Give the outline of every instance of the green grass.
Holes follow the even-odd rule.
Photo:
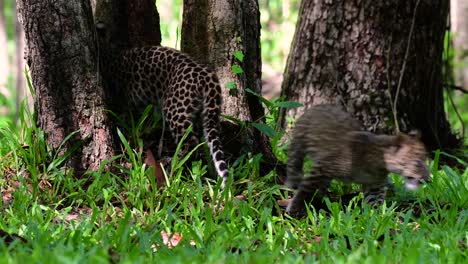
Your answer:
[[[120,176],[104,170],[92,173],[81,179],[75,179],[60,167],[65,158],[57,156],[46,146],[43,133],[28,121],[32,114],[22,110],[19,129],[0,127],[0,189],[11,196],[0,203],[0,230],[21,236],[25,240],[0,238],[0,263],[27,263],[31,262],[68,263],[86,262],[99,263],[117,262],[138,263],[156,262],[167,263],[309,263],[314,261],[340,263],[418,263],[435,262],[462,263],[467,257],[468,233],[468,169],[461,171],[444,166],[438,167],[437,158],[431,165],[434,180],[416,192],[405,192],[398,176],[392,176],[397,190],[384,206],[375,210],[360,204],[362,194],[352,199],[349,205],[327,200],[323,211],[311,208],[307,217],[299,220],[284,216],[277,200],[286,198],[288,192],[281,186],[274,184],[275,171],[263,177],[258,176],[260,156],[241,156],[230,169],[234,179],[226,190],[220,191],[220,183],[206,176],[207,167],[198,161],[189,164],[183,159],[174,164],[172,173],[167,174],[169,186],[165,190],[157,189],[152,170],[142,163],[142,148],[132,149],[122,134],[121,138],[126,150],[118,159],[132,166],[119,166]],[[183,238],[178,245],[171,248],[164,243],[161,233],[180,234]]]
[[[230,168],[233,179],[224,192],[219,189],[220,182],[208,178],[206,165],[198,161],[189,164],[184,158],[173,164],[173,171],[167,175],[168,187],[163,190],[155,188],[156,184],[152,169],[143,164],[141,143],[136,139],[140,131],[144,129],[141,121],[126,130],[131,132],[129,138],[120,137],[126,148],[124,153],[115,159],[132,166],[118,166],[119,175],[103,170],[87,174],[84,178],[76,179],[61,167],[66,156],[58,156],[46,146],[44,133],[31,123],[31,113],[21,108],[19,124],[11,124],[14,108],[14,92],[10,98],[0,98],[0,105],[10,108],[9,116],[0,116],[0,190],[3,196],[0,202],[0,231],[21,236],[25,241],[10,238],[0,232],[0,263],[100,263],[117,262],[140,263],[298,263],[324,262],[329,263],[466,263],[468,246],[468,165],[460,160],[462,170],[439,165],[437,159],[431,163],[433,181],[415,192],[405,192],[399,176],[391,175],[397,189],[384,206],[375,210],[360,204],[362,194],[352,199],[348,206],[336,199],[326,200],[326,207],[322,210],[311,208],[306,218],[298,220],[284,215],[277,201],[287,197],[288,191],[274,183],[276,171],[262,177],[258,176],[260,156],[242,156]],[[283,34],[262,32],[262,55],[275,69],[280,70],[285,61]],[[283,19],[282,1],[261,2],[263,28],[272,16],[286,29],[297,14],[297,10],[291,9],[288,18]],[[174,45],[179,25],[171,20],[162,24],[163,39],[170,39],[165,45]],[[180,234],[183,238],[177,246],[170,248],[164,243],[161,233]],[[468,119],[466,97],[453,96],[465,123]],[[446,108],[451,123],[459,132],[461,123],[446,100]],[[343,193],[351,190],[339,184],[333,184],[334,193]],[[283,148],[279,147],[273,151],[282,158],[286,158]],[[134,142],[137,147],[131,148],[126,141]]]

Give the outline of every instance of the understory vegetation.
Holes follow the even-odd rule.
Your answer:
[[[286,200],[290,197],[292,191],[277,183],[277,171],[260,176],[261,155],[243,155],[230,165],[230,179],[226,188],[221,190],[220,181],[210,178],[206,162],[173,156],[171,166],[163,173],[167,186],[162,189],[157,183],[154,168],[145,163],[145,150],[139,135],[145,129],[140,122],[126,128],[130,135],[118,133],[124,152],[109,162],[117,161],[111,170],[105,169],[105,163],[98,172],[90,172],[79,178],[73,177],[73,172],[62,168],[69,153],[54,152],[46,145],[45,135],[36,125],[32,111],[23,103],[15,122],[15,89],[12,80],[8,85],[11,93],[8,97],[0,94],[0,107],[11,110],[4,115],[0,110],[0,189],[2,196],[0,203],[0,263],[150,263],[310,263],[314,261],[324,263],[465,263],[468,256],[468,153],[466,149],[456,156],[440,152],[434,153],[435,159],[428,161],[432,180],[416,191],[406,191],[400,175],[389,175],[396,189],[390,192],[384,205],[375,209],[361,203],[363,196],[358,185],[349,186],[333,181],[330,197],[325,198],[321,207],[309,207],[307,217],[295,220],[284,213]],[[262,37],[262,54],[265,62],[280,71],[286,60],[284,35],[265,33]],[[454,130],[461,131],[463,123],[468,122],[468,98],[449,90],[445,95],[448,116]],[[286,21],[277,21],[282,17],[280,7],[271,7],[261,4],[264,27],[268,16],[277,17],[276,21],[284,27],[292,27],[298,10],[291,10]],[[273,151],[283,163],[288,156],[278,134],[273,134],[272,143]],[[162,25],[163,40],[177,28],[177,24]],[[277,122],[276,109],[269,109],[268,123],[273,127]],[[449,166],[438,163],[442,156],[454,162]],[[11,54],[14,44],[9,31],[9,50]],[[280,0],[268,2],[280,6]],[[182,1],[177,0],[173,6],[179,6]],[[167,43],[175,43],[175,39],[168,39]],[[180,10],[173,14],[180,17]]]
[[[349,190],[357,191],[359,186],[347,186],[337,183],[332,185],[333,195],[325,199],[323,208],[310,207],[305,219],[293,219],[283,213],[284,200],[288,198],[288,189],[275,183],[276,175],[274,171],[265,176],[259,177],[261,155],[241,156],[230,168],[231,179],[225,191],[220,191],[220,183],[207,176],[207,166],[200,161],[191,162],[173,157],[172,165],[165,175],[167,188],[158,188],[153,169],[144,163],[142,141],[136,140],[133,148],[123,135],[119,134],[125,151],[114,159],[118,161],[115,169],[91,172],[78,179],[71,176],[72,172],[60,168],[69,153],[58,155],[46,147],[44,134],[35,126],[30,111],[23,107],[20,112],[19,126],[0,127],[0,186],[2,193],[0,231],[1,262],[18,263],[30,262],[69,263],[87,262],[102,263],[113,261],[136,263],[151,261],[174,263],[190,262],[195,263],[307,263],[313,260],[354,263],[360,263],[364,260],[374,263],[397,262],[411,263],[434,262],[460,263],[467,258],[468,228],[468,164],[460,158],[452,157],[460,166],[439,166],[438,159],[444,153],[436,153],[435,160],[430,163],[432,181],[415,192],[406,192],[399,176],[390,176],[395,188],[382,207],[375,209],[361,204],[362,193],[349,194]],[[131,134],[137,135],[142,127],[138,121]],[[282,148],[276,148],[275,152],[283,152]]]

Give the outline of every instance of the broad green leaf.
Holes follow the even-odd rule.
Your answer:
[[[241,62],[243,62],[244,56],[243,52],[241,51],[234,51],[233,54],[234,57]]]
[[[266,124],[260,123],[253,123],[252,125],[261,132],[272,138],[276,136],[277,133],[276,132],[272,127]]]
[[[284,101],[282,102],[277,102],[273,105],[277,107],[288,108],[288,109],[301,107],[304,105],[298,102],[292,101]]]
[[[226,88],[230,90],[236,89],[237,87],[236,83],[233,81],[229,81],[231,82],[227,82],[225,85]]]
[[[232,65],[231,69],[233,73],[237,75],[238,74],[239,74],[243,73],[243,69],[238,65],[234,64],[236,65]]]
[[[246,92],[251,94],[259,98],[262,103],[264,103],[267,108],[269,108],[275,105],[267,99],[265,98],[261,95],[255,92],[248,88],[245,89]]]

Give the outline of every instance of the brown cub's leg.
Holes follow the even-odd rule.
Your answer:
[[[307,211],[306,210],[306,203],[312,200],[313,196],[314,196],[315,190],[311,192],[308,191],[298,190],[293,197],[286,209],[286,213],[293,217],[300,218],[305,216]]]
[[[294,137],[291,142],[288,149],[287,172],[287,178],[285,184],[289,187],[293,189],[298,189],[299,185],[303,178],[303,167],[305,155],[306,155],[304,147],[299,137]]]
[[[365,202],[373,207],[377,207],[381,205],[384,201],[385,197],[385,188],[387,185],[386,181],[382,183],[370,185],[363,185],[364,195],[364,200]]]
[[[330,180],[322,176],[320,169],[319,162],[316,162],[313,170],[310,175],[303,178],[299,185],[299,188],[291,201],[288,206],[286,212],[292,216],[296,217],[300,217],[305,216],[306,212],[306,203],[309,203],[318,191],[319,196],[315,199],[322,199],[323,195],[327,194],[327,190]]]

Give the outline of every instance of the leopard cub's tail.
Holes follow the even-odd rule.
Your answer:
[[[228,168],[226,163],[225,158],[220,139],[220,125],[221,103],[221,87],[216,83],[214,93],[213,90],[204,95],[203,100],[203,108],[202,115],[204,136],[208,145],[218,176],[222,178],[222,184],[221,186],[223,189],[226,184],[228,176]]]

